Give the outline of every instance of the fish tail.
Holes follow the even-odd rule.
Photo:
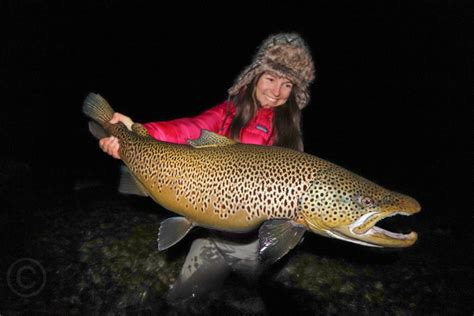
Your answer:
[[[114,111],[107,101],[103,97],[98,94],[93,93],[89,93],[84,102],[82,107],[83,113],[98,123],[103,126],[105,122],[111,121]]]

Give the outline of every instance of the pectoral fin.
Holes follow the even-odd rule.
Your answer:
[[[174,217],[166,219],[162,222],[159,229],[158,238],[158,250],[161,251],[166,249],[172,246],[178,242],[193,228],[194,224],[184,217]]]
[[[306,228],[291,221],[287,220],[269,220],[264,223],[259,230],[259,254],[263,263],[271,264],[277,261],[297,245],[300,241],[306,229]]]

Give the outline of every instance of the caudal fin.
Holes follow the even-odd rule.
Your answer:
[[[89,94],[84,101],[82,109],[84,114],[86,115],[101,125],[106,122],[110,121],[114,113],[114,111],[107,101],[103,97],[98,94],[93,93],[89,93]]]

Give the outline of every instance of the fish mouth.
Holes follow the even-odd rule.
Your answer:
[[[335,227],[328,233],[333,237],[362,245],[376,247],[386,247],[399,248],[408,247],[414,244],[418,237],[417,233],[413,231],[409,233],[401,233],[393,232],[376,225],[377,223],[386,218],[399,215],[410,216],[416,212],[392,211],[390,212],[384,212],[380,213],[376,212],[371,212],[364,215],[351,225],[344,227]]]
[[[355,235],[358,235],[375,243],[382,246],[403,247],[408,247],[415,243],[417,239],[417,233],[413,231],[407,234],[393,232],[375,225],[384,219],[398,215],[409,216],[413,214],[400,211],[395,212],[374,214],[368,217],[364,223],[353,228],[352,231]]]

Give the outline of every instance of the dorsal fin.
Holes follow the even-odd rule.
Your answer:
[[[237,142],[224,136],[222,136],[207,130],[202,130],[201,135],[198,139],[190,140],[188,140],[188,144],[189,144],[195,148],[216,147],[227,146],[236,144]]]

